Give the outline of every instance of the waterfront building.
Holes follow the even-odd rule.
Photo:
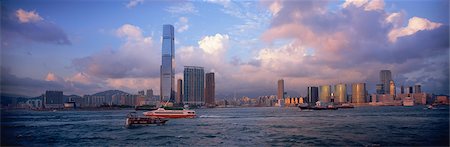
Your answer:
[[[318,101],[319,97],[318,87],[307,87],[307,102],[310,103],[314,103]]]
[[[400,90],[401,90],[401,94],[404,94],[404,87],[405,86],[401,85]]]
[[[191,66],[185,66],[184,69],[184,83],[183,88],[184,86],[183,95],[183,100],[182,100],[184,104],[193,105],[202,105],[205,103],[204,96],[204,69],[203,67]]]
[[[341,83],[336,85],[335,84],[334,100],[335,103],[346,103],[347,101],[347,89],[346,84],[343,84]]]
[[[384,94],[385,93],[384,90],[384,84],[376,84],[376,94]]]
[[[63,98],[64,100],[63,92],[61,91],[46,91],[44,99],[44,107],[47,108],[63,108]]]
[[[205,99],[206,105],[211,106],[215,106],[215,80],[214,73],[212,72],[210,73],[206,73],[205,78]]]
[[[278,85],[277,98],[280,99],[284,99],[284,81],[285,80],[282,79],[278,80]]]
[[[175,57],[174,36],[174,27],[171,25],[165,25],[163,26],[162,47],[162,64],[160,68],[160,101],[163,102],[169,101],[173,102],[174,101],[175,93],[174,89],[175,83],[174,84],[175,74]]]
[[[177,82],[177,93],[175,103],[178,104],[182,104],[183,92],[183,81],[182,79],[178,79]]]
[[[390,88],[390,95],[394,96],[394,98],[396,94],[395,85],[394,81],[391,80],[389,86],[390,84],[389,88],[390,86],[389,90]]]
[[[138,95],[145,95],[145,91],[143,90],[139,91],[138,90]]]
[[[153,90],[152,89],[148,89],[146,93],[146,95],[147,97],[152,99],[153,97]]]
[[[391,71],[389,70],[381,70],[380,73],[380,81],[382,85],[383,83],[383,93],[381,94],[388,94],[390,93],[389,84],[392,79]]]
[[[435,101],[434,100],[435,103],[444,104],[449,104],[449,97],[446,95],[437,95]]]
[[[414,87],[410,86],[408,88],[408,93],[411,94],[413,93],[413,88]]]
[[[421,89],[421,85],[415,85],[414,88],[414,93],[422,93]]]
[[[319,101],[322,102],[330,102],[331,94],[331,86],[329,85],[322,85],[324,86],[320,86],[319,89]]]
[[[366,83],[356,83],[352,84],[352,103],[365,103],[366,101]]]

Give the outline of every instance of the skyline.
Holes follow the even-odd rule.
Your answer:
[[[205,66],[205,72],[215,72],[216,98],[228,97],[236,93],[240,96],[274,95],[277,91],[276,80],[285,79],[285,90],[290,95],[306,95],[307,87],[312,86],[359,83],[364,82],[370,93],[374,93],[376,84],[379,84],[379,70],[391,70],[396,87],[422,84],[423,91],[439,94],[449,94],[449,63],[448,1],[416,1],[410,2],[373,0],[369,1],[258,1],[242,2],[209,0],[204,2],[194,1],[172,2],[133,0],[110,2],[88,2],[72,1],[68,3],[60,2],[2,1],[2,52],[1,77],[2,93],[11,93],[31,96],[40,95],[46,90],[63,90],[68,94],[89,94],[110,89],[117,89],[132,93],[145,89],[153,89],[155,93],[160,93],[159,82],[161,58],[162,27],[165,23],[175,25],[175,79],[183,78],[183,66]],[[76,9],[83,7],[82,11]]]

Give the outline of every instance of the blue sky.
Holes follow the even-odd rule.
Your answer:
[[[182,69],[184,65],[204,66],[207,70],[216,72],[218,97],[224,98],[235,92],[241,95],[253,96],[275,94],[277,80],[284,77],[288,94],[293,96],[306,95],[306,86],[331,85],[339,83],[348,83],[367,82],[369,91],[373,91],[378,79],[378,70],[391,69],[397,86],[420,84],[429,92],[448,95],[449,89],[448,42],[449,2],[444,0],[426,1],[373,0],[351,1],[239,1],[217,0],[195,1],[153,1],[143,0],[121,1],[46,1],[2,1],[2,48],[1,52],[2,84],[2,92],[36,96],[48,89],[64,90],[65,94],[90,94],[109,89],[117,89],[135,93],[139,90],[152,88],[157,94],[159,90],[159,73],[162,25],[169,24],[175,25],[177,78],[182,78]],[[38,82],[43,86],[35,87]]]

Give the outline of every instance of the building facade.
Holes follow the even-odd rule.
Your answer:
[[[160,71],[160,101],[162,102],[169,101],[174,102],[175,94],[175,85],[174,81],[175,77],[175,57],[174,36],[174,27],[171,25],[165,25],[163,26],[162,47],[162,63]]]
[[[324,86],[320,86],[319,89],[319,101],[324,102],[330,102],[331,94],[331,86],[329,85],[322,85]]]
[[[177,93],[175,103],[180,104],[182,104],[183,92],[183,81],[182,79],[178,79],[177,82]]]
[[[335,99],[334,102],[337,103],[346,103],[347,101],[347,89],[346,84],[344,84],[340,83],[340,84],[335,85],[335,90],[334,95]]]
[[[211,106],[215,106],[215,77],[213,72],[209,73],[206,73],[205,80],[205,99],[206,105]]]
[[[383,83],[383,93],[378,93],[381,94],[390,94],[390,88],[389,86],[390,82],[392,79],[391,71],[389,70],[381,70],[380,73],[380,81],[382,85]]]
[[[389,90],[390,88],[390,95],[395,97],[396,93],[396,91],[395,87],[396,89],[394,81],[391,80],[389,86],[390,84],[389,88],[390,86]]]
[[[277,97],[279,100],[284,99],[284,81],[283,79],[279,79],[278,81],[277,96]]]
[[[204,105],[205,101],[204,96],[204,69],[203,67],[189,66],[185,66],[184,69],[184,83],[183,88],[184,86],[183,95],[183,100],[182,100],[184,104],[193,105]]]
[[[317,103],[318,99],[318,87],[307,87],[307,102],[309,103],[313,103],[314,105],[316,101]]]
[[[63,92],[61,91],[46,91],[44,99],[44,107],[47,108],[63,108],[64,99]]]
[[[364,83],[354,83],[356,84],[352,84],[352,103],[365,103],[366,101],[366,84]]]

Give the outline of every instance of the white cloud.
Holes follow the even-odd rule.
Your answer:
[[[56,82],[63,81],[62,78],[51,72],[50,72],[46,75],[45,80],[46,81],[55,81]]]
[[[357,7],[364,7],[364,10],[368,11],[383,10],[385,4],[383,0],[350,0],[346,0],[342,5],[343,8],[346,8],[350,6],[351,5],[353,5]]]
[[[171,6],[165,9],[168,12],[174,14],[182,14],[193,13],[197,13],[198,11],[192,3],[183,3],[173,6]]]
[[[215,36],[207,36],[202,39],[203,40],[198,41],[199,47],[206,53],[211,54],[215,54],[222,53],[226,50],[228,46],[229,36],[227,35],[216,34]]]
[[[223,5],[225,7],[226,7],[230,4],[230,0],[205,0],[206,2],[218,4]]]
[[[129,24],[125,24],[120,27],[120,28],[116,30],[116,34],[120,37],[135,38],[142,38],[142,33],[140,32],[142,32],[140,28],[136,26]]]
[[[272,13],[272,15],[277,16],[278,12],[281,11],[282,7],[283,9],[282,3],[278,0],[276,1],[274,1],[271,5],[270,3],[269,9]]]
[[[34,11],[30,11],[28,12],[22,9],[18,9],[16,12],[16,15],[19,20],[20,23],[22,23],[37,22],[42,20],[44,19],[39,15],[39,14]]]
[[[126,4],[127,9],[128,8],[132,8],[138,5],[139,4],[143,4],[144,2],[144,0],[130,0],[128,4]]]
[[[394,28],[396,28],[400,27],[403,23],[403,17],[404,17],[403,13],[392,13],[387,16],[389,17],[386,17],[385,22],[385,23],[389,23],[393,24]]]
[[[443,24],[439,23],[432,22],[425,18],[416,17],[412,17],[414,18],[409,19],[408,25],[405,27],[400,28],[396,28],[390,31],[388,35],[388,37],[391,42],[395,42],[399,37],[408,36],[414,34],[419,31],[426,30],[432,30],[441,26]]]
[[[189,25],[188,22],[189,22],[188,18],[184,17],[180,17],[178,21],[178,22],[175,23],[175,27],[177,28],[177,32],[179,32],[180,33],[185,31],[189,29]]]

